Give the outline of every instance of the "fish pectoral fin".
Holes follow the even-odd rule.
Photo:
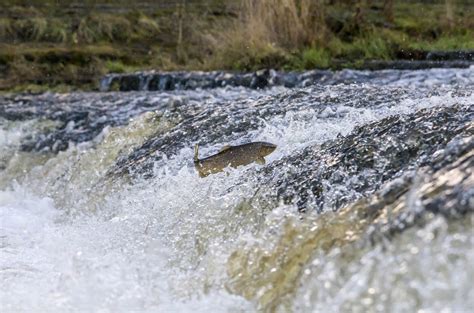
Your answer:
[[[226,145],[222,147],[219,151],[219,153],[224,151],[232,147],[230,145]]]
[[[265,157],[260,157],[256,159],[256,163],[260,165],[265,165],[266,163],[265,159],[263,158]]]

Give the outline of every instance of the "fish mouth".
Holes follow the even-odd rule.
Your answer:
[[[277,145],[265,142],[262,142],[261,151],[262,155],[265,156],[271,154],[277,147]]]

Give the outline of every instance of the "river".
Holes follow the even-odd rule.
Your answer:
[[[283,80],[268,72],[263,84],[251,83],[255,76],[246,77],[248,83],[227,83],[234,78],[200,73],[188,75],[168,73],[164,83],[150,91],[143,74],[137,75],[139,90],[60,94],[10,95],[0,96],[0,303],[2,312],[434,312],[469,312],[474,306],[474,254],[473,243],[474,177],[474,66],[465,69],[389,70],[372,72],[352,71],[295,74]],[[200,179],[193,165],[193,146],[199,144],[202,157],[216,152],[226,144],[234,145],[252,141],[268,141],[278,146],[263,165],[252,164]],[[112,82],[113,77],[103,81],[105,91]]]

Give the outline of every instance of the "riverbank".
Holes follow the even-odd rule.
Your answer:
[[[29,1],[29,7],[18,1],[8,1],[3,5],[0,20],[0,91],[46,91],[98,90],[100,78],[109,73],[123,73],[152,69],[164,71],[189,70],[208,70],[253,71],[264,68],[284,70],[363,68],[373,69],[374,65],[396,60],[427,60],[428,53],[434,51],[474,51],[474,10],[466,3],[460,2],[448,9],[444,1],[425,3],[398,1],[388,8],[383,1],[359,2],[348,6],[341,1],[287,1],[283,4],[276,0],[266,0],[255,3],[247,1],[240,2],[220,0],[206,3],[166,1],[151,3],[140,1],[131,6],[121,2],[84,5],[73,3],[58,5],[51,1]],[[302,5],[308,5],[303,11]]]

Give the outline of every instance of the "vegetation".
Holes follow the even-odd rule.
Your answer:
[[[474,8],[467,2],[447,0],[417,2],[388,0],[210,0],[206,1],[162,0],[153,2],[135,1],[132,6],[129,1],[104,1],[67,2],[28,0],[5,0],[0,6],[0,90],[24,90],[37,91],[47,89],[65,91],[77,89],[96,89],[100,76],[112,72],[126,72],[143,69],[178,70],[212,70],[216,69],[239,70],[254,70],[268,67],[289,70],[299,70],[317,68],[337,68],[341,66],[354,66],[366,60],[389,60],[403,57],[414,58],[429,50],[474,49]]]

